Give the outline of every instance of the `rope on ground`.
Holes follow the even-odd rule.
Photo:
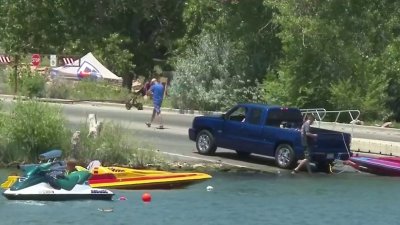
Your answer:
[[[341,168],[339,172],[334,173],[332,169],[332,173],[339,174],[340,174],[347,171],[350,172],[349,168],[353,168],[351,166],[344,163],[344,161],[339,158],[339,155],[338,158],[334,160],[333,164],[337,167]],[[347,146],[344,136],[344,134],[345,133],[341,132],[342,138],[344,144],[349,158],[351,157],[351,153],[348,147]],[[355,170],[356,172],[361,173],[361,171],[357,170]]]

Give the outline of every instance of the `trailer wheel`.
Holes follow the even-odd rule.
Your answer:
[[[281,144],[276,148],[275,155],[275,161],[278,167],[282,168],[287,169],[293,168],[295,166],[296,160],[295,154],[293,148],[288,144]]]
[[[196,147],[198,152],[203,155],[213,155],[215,152],[217,148],[214,138],[212,134],[212,133],[207,130],[201,130],[198,134],[196,138]]]

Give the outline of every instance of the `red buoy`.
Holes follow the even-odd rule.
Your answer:
[[[148,193],[144,193],[142,196],[143,203],[144,202],[150,202],[151,200],[151,195]]]

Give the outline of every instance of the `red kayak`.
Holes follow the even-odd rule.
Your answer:
[[[347,162],[348,165],[352,166],[352,167],[361,171],[366,172],[373,174],[387,176],[400,176],[400,157],[376,157],[354,156],[356,157],[351,157]]]

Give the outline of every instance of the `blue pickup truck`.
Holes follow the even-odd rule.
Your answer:
[[[239,156],[247,156],[253,153],[270,157],[274,157],[277,166],[288,169],[294,167],[299,159],[303,159],[303,148],[301,142],[301,134],[300,129],[303,122],[303,116],[298,108],[290,108],[278,106],[272,106],[264,104],[238,104],[222,115],[208,116],[198,116],[194,118],[191,128],[189,128],[189,139],[196,142],[197,151],[201,154],[208,155],[213,155],[218,147],[235,150]],[[312,127],[311,126],[310,132],[318,134],[318,138],[313,141],[312,146],[311,160],[315,163],[318,169],[326,171],[330,164],[336,159],[347,160],[350,155],[350,150],[351,134]]]

